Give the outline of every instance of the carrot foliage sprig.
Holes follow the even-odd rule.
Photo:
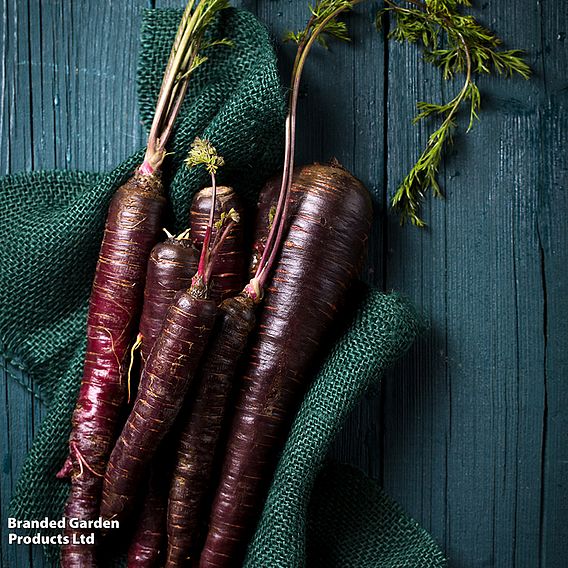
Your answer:
[[[204,42],[203,37],[208,27],[217,14],[230,6],[229,0],[199,0],[195,2],[190,0],[183,14],[166,69],[165,77],[159,94],[154,118],[150,130],[144,163],[150,171],[160,166],[166,154],[165,145],[171,134],[175,119],[181,107],[188,85],[189,79],[193,72],[209,58],[203,53],[210,47],[221,45],[232,46],[232,42],[225,38]]]
[[[457,126],[457,116],[461,106],[468,105],[468,132],[478,117],[481,101],[479,89],[475,82],[475,75],[495,73],[507,77],[517,74],[526,79],[530,76],[530,69],[524,60],[522,50],[504,50],[500,48],[501,40],[492,32],[481,25],[470,15],[460,13],[460,6],[471,6],[470,0],[408,0],[398,3],[391,0],[385,0],[386,7],[377,14],[377,28],[381,28],[385,16],[390,14],[394,21],[394,27],[387,36],[400,42],[416,43],[422,46],[424,60],[441,69],[445,79],[450,79],[457,75],[464,75],[464,83],[458,94],[447,103],[418,102],[418,115],[414,119],[415,123],[430,117],[439,117],[442,121],[439,127],[430,135],[426,146],[415,164],[401,183],[390,204],[400,213],[401,224],[407,220],[419,227],[426,226],[420,215],[421,201],[429,188],[440,198],[443,194],[436,178],[446,143],[451,141],[453,131]]]

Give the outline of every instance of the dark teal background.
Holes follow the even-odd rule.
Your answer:
[[[482,119],[467,136],[461,128],[439,174],[448,200],[428,200],[423,213],[430,229],[401,228],[385,205],[426,140],[431,125],[411,126],[415,100],[448,100],[460,85],[444,82],[438,72],[423,65],[414,47],[389,43],[372,29],[372,15],[380,3],[363,4],[349,19],[353,45],[333,45],[330,53],[315,51],[306,71],[299,120],[299,161],[326,160],[334,156],[365,182],[375,197],[376,216],[366,278],[386,290],[395,289],[411,297],[431,321],[431,331],[386,378],[382,392],[363,401],[336,443],[335,456],[356,464],[375,477],[434,536],[449,557],[451,568],[563,568],[568,557],[568,219],[568,162],[566,148],[568,117],[567,9],[563,0],[493,0],[476,4],[473,14],[503,37],[507,46],[524,48],[536,76],[530,81],[481,78]],[[5,0],[0,7],[0,175],[23,170],[61,168],[100,171],[113,167],[145,143],[136,108],[135,73],[141,8],[154,4],[141,0]],[[8,499],[44,409],[18,368],[7,367],[0,397],[1,504],[0,521],[4,540]],[[251,10],[279,37],[286,27],[299,27],[308,14],[303,0],[245,0],[235,3]],[[3,539],[0,555],[2,567],[41,566],[41,550],[7,546]],[[288,71],[293,50],[281,48],[282,70]],[[156,6],[183,6],[182,0],[155,2]]]

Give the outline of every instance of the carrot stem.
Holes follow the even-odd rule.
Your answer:
[[[255,274],[255,278],[261,289],[265,287],[272,267],[281,245],[284,233],[294,166],[297,109],[299,90],[303,69],[308,56],[313,45],[321,33],[326,31],[327,25],[342,12],[350,8],[363,0],[352,0],[333,11],[319,22],[315,14],[310,17],[301,40],[299,41],[292,72],[289,106],[285,128],[285,150],[283,172],[279,197],[273,221],[262,256]]]
[[[174,122],[181,108],[191,74],[206,58],[199,54],[204,32],[216,13],[230,6],[228,0],[196,0],[189,0],[184,11],[172,49],[158,98],[156,109],[148,137],[147,148],[143,163],[139,171],[143,173],[151,173],[160,166],[165,156],[165,148],[173,130]]]

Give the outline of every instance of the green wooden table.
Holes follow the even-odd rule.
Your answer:
[[[335,455],[368,471],[434,536],[449,557],[451,568],[562,568],[568,563],[568,276],[568,157],[567,12],[565,2],[552,0],[477,1],[474,15],[504,38],[509,45],[526,49],[535,76],[530,82],[481,79],[483,118],[468,136],[460,131],[440,173],[448,200],[428,200],[424,212],[430,229],[401,228],[386,204],[426,139],[428,126],[412,127],[415,100],[447,100],[457,88],[423,65],[415,48],[385,43],[383,36],[373,32],[370,6],[349,17],[354,42],[315,54],[306,72],[300,115],[299,161],[326,160],[334,155],[367,184],[375,197],[376,216],[366,278],[386,290],[395,289],[411,297],[431,321],[431,331],[387,377],[381,393],[363,400],[337,441]],[[103,170],[111,168],[145,142],[136,109],[135,72],[140,12],[148,1],[5,0],[0,9],[0,142],[0,173],[50,168]],[[6,545],[6,510],[15,481],[44,410],[22,370],[4,365],[0,409],[2,567],[42,567],[41,551]],[[243,1],[235,3],[256,13],[278,38],[285,28],[299,26],[307,16],[304,3],[297,0]],[[292,50],[280,50],[283,72],[289,71]],[[156,1],[157,6],[182,6],[182,0]]]

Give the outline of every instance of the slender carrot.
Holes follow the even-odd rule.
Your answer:
[[[188,403],[185,424],[181,432],[169,494],[167,518],[168,546],[166,568],[185,566],[198,555],[198,535],[201,528],[206,498],[210,492],[215,453],[232,386],[237,362],[244,351],[255,322],[254,311],[254,302],[245,292],[235,297],[224,300],[219,306],[220,316],[210,345],[196,380],[195,394]]]
[[[233,225],[222,246],[218,251],[212,278],[210,294],[211,298],[219,302],[238,293],[245,284],[246,261],[244,247],[244,231],[245,223],[240,222]],[[190,216],[190,223],[192,239],[194,243],[198,248],[202,246],[205,235],[205,229],[211,201],[211,188],[205,188],[196,194],[192,202]],[[215,223],[220,220],[221,215],[227,214],[233,209],[241,218],[245,212],[241,201],[231,187],[221,186],[217,188],[217,198]]]
[[[128,349],[136,328],[142,296],[147,260],[159,232],[160,220],[165,203],[160,173],[161,166],[166,154],[166,147],[186,92],[190,75],[205,59],[199,52],[203,35],[216,12],[228,6],[228,0],[201,0],[194,6],[194,0],[190,0],[183,14],[164,77],[148,139],[144,161],[131,178],[117,190],[110,205],[91,295],[87,326],[87,346],[83,378],[73,418],[69,446],[72,465],[71,488],[65,510],[66,517],[90,520],[98,517],[102,478],[119,423],[126,387],[125,372]],[[82,530],[71,528],[68,522],[66,532],[70,544],[62,546],[61,561],[63,567],[96,566],[95,547],[81,542]]]
[[[169,306],[173,303],[176,293],[190,287],[191,279],[197,268],[199,254],[191,243],[188,230],[176,237],[171,236],[165,241],[156,245],[151,252],[147,270],[144,304],[140,321],[138,341],[141,345],[142,363],[147,360],[167,313]],[[136,529],[128,550],[128,566],[134,568],[150,568],[156,565],[165,549],[167,496],[170,468],[166,465],[168,461],[168,448],[160,448],[158,455],[152,465],[142,507],[136,523]]]
[[[123,520],[131,511],[145,473],[160,443],[173,424],[210,335],[215,315],[215,303],[205,298],[205,288],[198,284],[188,290],[178,294],[175,301],[169,309],[162,329],[143,370],[137,399],[111,454],[104,479],[100,513],[103,518]]]

